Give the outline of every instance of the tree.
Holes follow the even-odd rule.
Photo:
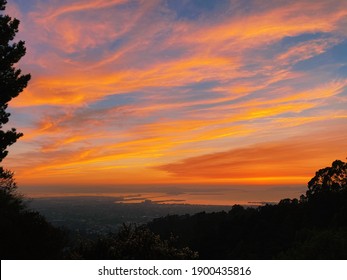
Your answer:
[[[23,198],[17,191],[17,186],[13,177],[13,173],[0,166],[0,259],[47,259],[60,258],[61,252],[65,242],[65,233],[55,228],[46,221],[44,217],[37,212],[28,210],[24,203]],[[16,142],[23,134],[17,132],[15,128],[6,131],[3,126],[8,123],[10,115],[7,111],[8,103],[22,92],[30,79],[30,74],[22,75],[20,69],[17,69],[13,66],[25,55],[26,49],[23,41],[13,42],[15,36],[18,31],[19,24],[19,20],[13,19],[7,15],[0,14],[0,163],[8,154],[7,148]],[[0,0],[0,11],[4,11],[7,1],[5,0]]]
[[[25,75],[21,75],[21,70],[14,67],[15,64],[25,55],[26,49],[22,40],[17,43],[13,42],[15,36],[18,31],[19,23],[19,19],[13,19],[7,15],[0,14],[0,163],[8,154],[7,148],[14,143],[24,134],[18,133],[15,128],[8,130],[3,130],[3,126],[9,122],[10,113],[6,112],[9,102],[15,97],[19,95],[27,85],[27,84],[30,79],[30,74]],[[21,204],[20,196],[17,192],[17,187],[13,177],[13,173],[0,166],[0,189],[1,201],[2,203],[12,201],[12,203]],[[5,0],[0,0],[0,11],[4,11],[7,1]]]
[[[13,177],[13,173],[7,170],[2,170],[2,172],[0,178],[0,210],[4,213],[10,211],[21,211],[25,207],[23,202],[22,195],[20,195],[17,191],[17,186],[15,181]]]
[[[6,112],[9,102],[15,97],[19,95],[27,85],[31,75],[21,75],[21,70],[14,67],[14,66],[25,54],[26,51],[23,40],[17,43],[13,42],[15,36],[18,31],[19,24],[19,20],[13,19],[7,15],[0,14],[0,163],[8,154],[7,148],[18,140],[17,139],[23,135],[22,133],[17,133],[15,128],[5,131],[2,127],[9,122],[10,113]],[[14,209],[18,210],[24,207],[21,195],[17,191],[17,186],[13,177],[13,172],[0,167],[0,207],[2,211]],[[4,11],[7,1],[5,0],[0,0],[0,11]]]
[[[9,102],[20,94],[26,86],[31,77],[30,74],[22,75],[20,69],[17,69],[13,66],[25,55],[26,50],[24,41],[13,42],[15,36],[18,31],[19,23],[19,19],[12,19],[10,16],[1,14],[0,17],[0,163],[8,154],[7,148],[14,143],[24,134],[18,133],[15,128],[5,131],[3,129],[3,125],[9,122],[10,113],[6,112]],[[5,0],[0,0],[0,11],[4,11],[7,1]],[[4,169],[0,168],[0,177],[4,176]]]
[[[338,192],[342,190],[347,190],[347,163],[339,160],[335,160],[330,167],[323,168],[316,172],[315,176],[309,181],[308,185],[307,198],[311,198],[319,194],[327,192]]]

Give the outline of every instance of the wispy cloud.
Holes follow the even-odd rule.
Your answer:
[[[347,19],[347,3],[343,1],[223,1],[199,2],[103,0],[93,1],[11,1],[9,11],[20,17],[22,24],[20,35],[26,42],[28,51],[20,66],[24,72],[31,72],[33,78],[25,92],[11,102],[15,126],[26,134],[11,152],[6,163],[16,171],[21,184],[64,182],[74,184],[142,183],[193,182],[236,182],[303,183],[319,164],[327,164],[336,158],[345,158],[346,147],[341,138],[345,136],[343,127],[346,119],[347,68],[346,49],[347,31],[344,24]],[[328,143],[333,143],[333,148],[328,149]],[[312,136],[319,141],[311,142]],[[277,175],[271,175],[272,169]]]
[[[341,151],[347,151],[347,145],[345,141],[347,135],[345,131],[329,131],[330,136],[323,136],[315,133],[298,137],[294,137],[279,141],[271,141],[250,146],[186,159],[182,161],[157,167],[179,177],[194,177],[201,180],[203,178],[208,181],[212,179],[219,179],[223,182],[246,183],[253,182],[254,184],[272,181],[288,181],[292,183],[296,183],[309,179],[317,168],[322,165],[328,165],[331,157],[338,157],[342,154]]]

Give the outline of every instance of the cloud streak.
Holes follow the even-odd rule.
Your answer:
[[[331,131],[333,136],[309,135],[303,135],[306,137],[295,137],[280,141],[261,143],[247,147],[216,153],[186,159],[180,162],[168,164],[157,168],[164,170],[179,177],[190,177],[210,179],[220,179],[227,182],[245,182],[262,183],[269,180],[281,181],[288,181],[291,183],[299,183],[303,178],[307,180],[311,177],[315,169],[319,168],[320,165],[329,164],[330,158],[334,156],[338,157],[342,150],[347,151],[347,145],[344,140],[347,135],[345,131],[339,131],[341,137],[335,137],[337,132]]]
[[[12,102],[13,125],[26,134],[10,153],[6,163],[16,172],[19,182],[23,185],[43,184],[42,180],[51,185],[60,182],[66,184],[89,184],[190,183],[258,182],[271,184],[304,183],[314,170],[337,158],[344,159],[347,147],[340,139],[345,136],[347,69],[346,49],[347,31],[344,24],[347,20],[347,4],[343,1],[266,1],[217,1],[209,4],[194,2],[105,0],[93,1],[36,1],[15,1],[9,3],[9,9],[21,18],[21,35],[26,42],[28,51],[20,66],[26,72],[30,72],[33,78],[25,92]],[[333,143],[334,147],[328,150],[328,143]],[[320,141],[311,142],[312,136]],[[311,160],[298,160],[301,156]]]

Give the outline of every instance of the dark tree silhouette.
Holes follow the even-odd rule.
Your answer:
[[[275,205],[267,205],[256,208],[244,208],[235,204],[229,212],[203,213],[182,216],[174,215],[156,219],[147,225],[153,232],[160,235],[162,239],[167,239],[170,235],[179,236],[176,246],[181,247],[186,246],[197,252],[202,259],[347,259],[347,163],[337,160],[331,166],[318,171],[308,184],[307,196],[302,195],[299,199],[284,199]]]
[[[62,258],[63,249],[67,241],[66,233],[61,230],[57,229],[47,222],[44,217],[37,212],[28,209],[25,204],[22,195],[18,193],[16,184],[12,172],[3,170],[0,180],[0,259],[57,259]]]
[[[45,218],[38,213],[30,210],[26,207],[22,196],[18,193],[16,184],[12,172],[0,167],[0,259],[51,259],[60,258],[65,242],[65,233],[55,228],[46,221]],[[10,115],[7,111],[8,103],[22,92],[30,79],[30,74],[22,75],[20,69],[16,69],[14,66],[25,54],[26,50],[23,41],[13,42],[15,36],[18,31],[19,20],[13,19],[7,15],[0,14],[0,163],[8,154],[7,148],[18,140],[23,134],[17,132],[15,128],[6,131],[3,126],[8,123]],[[7,1],[0,0],[0,11],[4,11]]]
[[[321,193],[332,191],[333,192],[337,192],[347,188],[347,163],[341,161],[341,160],[337,160],[333,162],[331,167],[328,167],[318,170],[313,178],[309,181],[308,185],[307,198],[312,198],[312,197]]]
[[[17,139],[23,135],[22,133],[18,133],[15,128],[8,130],[3,130],[3,126],[9,122],[10,113],[6,112],[9,102],[15,97],[19,95],[27,85],[27,84],[30,79],[30,74],[25,75],[21,75],[21,70],[14,67],[14,66],[25,54],[26,51],[23,40],[17,43],[13,42],[15,36],[18,31],[19,23],[19,19],[13,19],[7,15],[0,14],[0,163],[8,154],[7,148],[18,140]],[[15,204],[19,207],[23,207],[23,203],[21,197],[18,193],[16,184],[13,177],[13,173],[0,166],[0,200],[3,208],[5,202],[13,207]],[[7,1],[5,0],[0,0],[0,11],[4,11]]]
[[[20,211],[25,208],[22,197],[22,195],[18,193],[16,183],[13,177],[13,173],[7,170],[3,170],[0,179],[0,210],[4,213],[6,213],[6,211]]]
[[[10,130],[4,131],[2,126],[9,122],[10,113],[6,112],[8,106],[8,102],[21,93],[30,79],[30,74],[25,75],[21,75],[21,70],[14,67],[15,64],[25,55],[26,49],[23,41],[13,42],[15,36],[18,31],[19,21],[18,19],[13,19],[7,15],[0,14],[0,162],[7,156],[7,147],[16,142],[18,138],[22,136],[22,133],[18,133],[14,127]],[[0,10],[3,11],[7,3],[7,0],[0,0]],[[3,168],[0,172],[3,173]]]

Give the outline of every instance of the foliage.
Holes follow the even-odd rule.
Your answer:
[[[347,260],[347,228],[345,227],[335,229],[326,229],[322,230],[314,229],[304,229],[298,232],[296,239],[292,247],[286,251],[279,254],[278,259],[298,259],[302,260],[307,259],[340,259]]]
[[[18,138],[22,136],[22,133],[17,133],[15,128],[5,131],[4,132],[3,127],[9,120],[10,113],[6,112],[8,106],[8,102],[20,94],[27,85],[27,84],[30,79],[30,75],[21,75],[21,70],[14,67],[15,64],[25,55],[26,49],[23,41],[19,41],[18,43],[12,42],[17,32],[18,32],[19,20],[13,19],[7,15],[0,14],[0,162],[5,158],[8,152],[6,148],[16,142]],[[5,10],[6,0],[0,0],[0,10]]]
[[[145,227],[141,226],[123,224],[122,228],[116,233],[110,233],[109,235],[100,237],[95,241],[83,239],[80,242],[77,248],[71,251],[69,256],[70,258],[85,259],[197,259],[197,253],[192,251],[187,247],[179,249],[174,247],[169,241],[160,239],[159,235],[155,234]]]
[[[306,194],[309,199],[320,193],[325,192],[337,192],[343,189],[347,189],[347,163],[343,162],[339,160],[333,162],[331,167],[327,167],[316,172],[316,175],[309,181],[308,186],[308,190]]]
[[[7,211],[19,211],[23,209],[24,207],[22,196],[18,192],[16,183],[13,177],[13,173],[0,167],[0,210],[3,214]]]
[[[55,228],[45,220],[45,218],[37,212],[32,211],[27,208],[23,200],[23,197],[18,193],[16,184],[12,172],[1,170],[2,174],[0,178],[0,259],[58,259],[62,257],[62,250],[66,241],[66,237],[64,232]]]

